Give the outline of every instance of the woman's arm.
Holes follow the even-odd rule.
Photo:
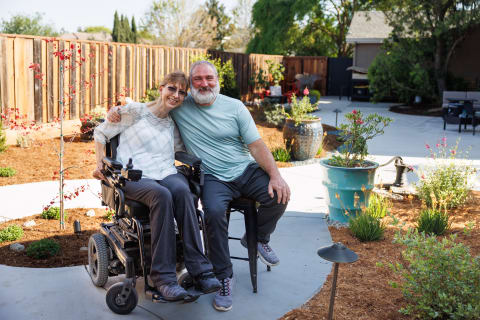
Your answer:
[[[97,166],[96,167],[92,174],[94,178],[98,179],[99,180],[106,180],[104,176],[101,171],[103,168],[102,160],[105,156],[105,145],[97,141],[95,141],[95,153]]]

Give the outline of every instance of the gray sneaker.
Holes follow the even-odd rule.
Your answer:
[[[220,282],[222,286],[219,291],[218,290],[216,294],[213,303],[214,308],[219,311],[228,311],[232,309],[232,305],[233,301],[232,296],[234,282],[233,275],[231,278],[227,278],[220,280]]]
[[[273,250],[268,244],[268,243],[257,242],[257,246],[258,256],[259,256],[261,261],[268,266],[277,266],[280,262],[279,258],[277,256]],[[240,241],[242,245],[246,248],[248,248],[247,244],[246,235],[244,235]]]
[[[170,283],[158,286],[157,290],[165,300],[170,301],[178,301],[184,299],[188,294],[189,293],[176,282],[171,282],[173,283]]]

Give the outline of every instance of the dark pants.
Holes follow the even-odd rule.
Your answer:
[[[150,276],[155,286],[176,281],[176,239],[174,219],[177,221],[177,225],[183,237],[183,248],[186,268],[191,275],[195,276],[207,271],[212,271],[212,266],[203,252],[195,205],[193,201],[193,196],[189,188],[186,178],[180,173],[168,176],[162,180],[141,179],[137,182],[127,182],[124,190],[127,198],[138,201],[149,207],[150,211],[151,244],[152,260]]]
[[[210,259],[213,265],[215,273],[218,279],[223,279],[229,277],[233,274],[232,264],[230,258],[228,239],[228,226],[226,216],[226,212],[230,201],[241,196],[253,199],[260,203],[257,220],[258,228],[258,241],[266,243],[270,241],[270,235],[275,229],[277,222],[283,214],[287,205],[281,203],[277,204],[277,194],[272,199],[268,193],[268,186],[270,179],[264,170],[259,167],[257,163],[253,163],[236,179],[229,182],[222,181],[210,174],[205,175],[202,199],[202,204],[206,219]]]

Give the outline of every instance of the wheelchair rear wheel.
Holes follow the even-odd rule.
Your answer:
[[[89,271],[92,281],[94,285],[100,287],[104,286],[108,279],[108,265],[109,261],[108,256],[108,247],[104,236],[99,233],[95,233],[90,237],[88,247],[88,253]]]
[[[128,314],[135,308],[138,302],[138,296],[137,292],[135,288],[127,287],[128,297],[122,296],[122,291],[124,284],[122,283],[116,283],[109,288],[106,295],[106,302],[108,307],[115,313],[123,315]]]

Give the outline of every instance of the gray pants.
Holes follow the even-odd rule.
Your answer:
[[[176,239],[174,218],[177,222],[178,228],[183,237],[183,248],[186,268],[193,277],[205,272],[212,271],[212,266],[203,252],[199,228],[193,198],[186,179],[181,173],[168,176],[162,180],[142,179],[136,182],[127,182],[124,190],[127,198],[138,201],[149,207],[150,211],[151,244],[152,254],[152,261],[150,275],[155,287],[172,282],[176,282]]]
[[[260,203],[257,220],[258,228],[257,233],[258,241],[266,243],[270,241],[270,235],[275,229],[277,222],[283,214],[287,205],[281,203],[277,204],[277,194],[272,199],[268,193],[268,184],[270,179],[264,170],[259,167],[257,163],[252,163],[247,168],[237,179],[228,182],[222,181],[210,174],[205,175],[202,197],[202,203],[205,214],[207,226],[207,232],[209,247],[209,257],[213,265],[215,273],[218,279],[223,279],[229,277],[233,274],[232,264],[230,258],[228,239],[228,226],[226,216],[226,212],[230,201],[241,196],[251,198]]]

